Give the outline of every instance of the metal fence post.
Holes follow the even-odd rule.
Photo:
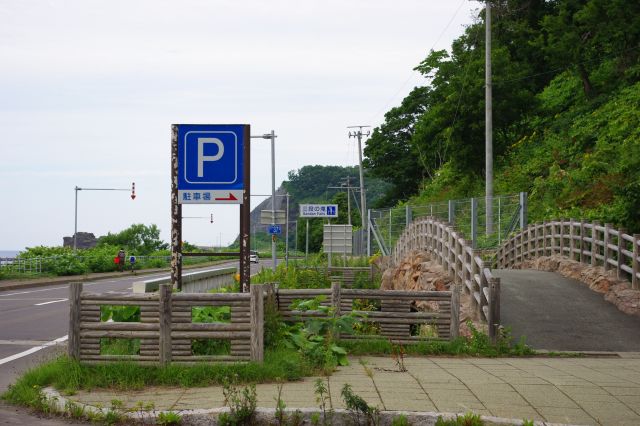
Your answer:
[[[477,239],[478,217],[478,207],[477,198],[471,198],[471,240],[472,248],[476,249],[477,245]]]
[[[527,203],[527,192],[520,192],[519,195],[520,212],[519,216],[519,220],[520,228],[523,229],[527,226],[527,217],[528,211],[527,213],[528,208]]]
[[[448,203],[448,223],[452,226],[454,226],[455,218],[455,205],[453,200],[449,200]]]

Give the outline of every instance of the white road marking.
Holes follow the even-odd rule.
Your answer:
[[[29,355],[46,348],[52,346],[54,346],[67,340],[69,335],[64,336],[56,339],[49,342],[44,343],[43,345],[37,346],[16,354],[0,359],[0,365],[1,365]]]
[[[39,292],[54,290],[68,288],[65,286],[63,287],[58,287],[48,288],[44,289],[27,291],[17,292],[6,294],[4,294],[0,293],[0,297],[5,297],[14,295],[27,294]]]
[[[65,302],[63,301],[68,301],[68,298],[64,298],[64,299],[57,300],[45,302],[34,304],[34,306],[39,306],[46,305],[54,303]]]

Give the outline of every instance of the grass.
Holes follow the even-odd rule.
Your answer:
[[[237,383],[255,383],[274,382],[278,380],[294,381],[316,373],[297,351],[281,349],[266,351],[264,363],[203,364],[192,366],[171,365],[166,367],[154,366],[140,366],[130,362],[117,362],[100,365],[84,365],[63,356],[38,366],[28,371],[2,395],[2,399],[14,404],[42,409],[42,395],[40,391],[43,387],[52,386],[63,393],[72,394],[80,390],[88,390],[96,388],[108,388],[122,390],[138,390],[148,386],[166,386],[199,387],[224,384],[229,377],[234,377]]]

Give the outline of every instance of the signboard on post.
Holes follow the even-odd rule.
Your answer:
[[[268,233],[274,235],[280,235],[282,232],[280,225],[275,224],[271,224],[268,229]]]
[[[307,218],[338,218],[338,204],[300,204],[300,217]]]
[[[275,210],[275,216],[273,215],[271,210],[261,210],[260,215],[260,224],[264,225],[275,224],[286,224],[286,214],[285,210]]]
[[[242,204],[244,187],[244,161],[243,148],[245,144],[245,125],[203,125],[181,124],[177,128],[178,148],[178,204]]]
[[[323,234],[323,249],[325,253],[329,253],[345,255],[351,255],[352,251],[353,229],[352,225],[346,225],[341,224],[337,225],[324,225]]]

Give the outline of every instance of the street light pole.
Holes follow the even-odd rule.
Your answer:
[[[136,197],[135,192],[135,183],[132,183],[132,189],[126,188],[127,189],[119,188],[83,188],[76,186],[74,187],[75,195],[75,202],[74,227],[73,244],[73,248],[74,254],[77,250],[77,234],[78,212],[78,191],[84,190],[85,191],[131,191],[131,197],[133,201]]]
[[[271,139],[271,164],[272,168],[271,172],[272,182],[272,200],[271,204],[272,208],[272,224],[275,224],[275,196],[276,198],[275,189],[275,139],[277,136],[273,130],[268,134],[264,134],[260,136],[251,136],[251,138]],[[272,270],[275,272],[277,266],[276,245],[275,237],[272,235]]]
[[[486,0],[485,19],[485,41],[486,45],[485,60],[485,156],[485,174],[486,188],[485,186],[486,235],[491,235],[493,232],[493,211],[492,207],[493,197],[493,145],[492,141],[493,137],[492,116],[492,78],[491,55],[491,2]]]

